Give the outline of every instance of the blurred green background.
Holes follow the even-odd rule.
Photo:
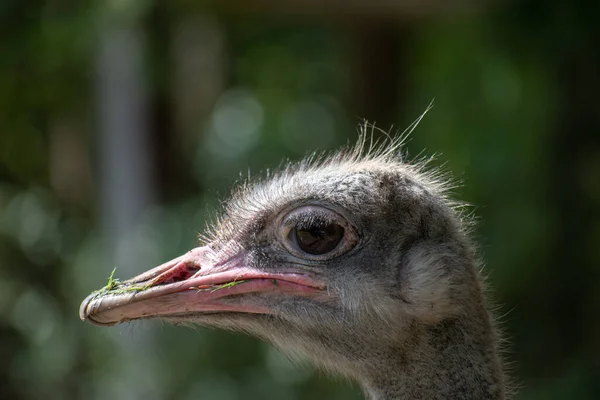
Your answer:
[[[0,399],[360,399],[358,387],[329,378],[307,366],[295,366],[274,349],[249,337],[204,329],[193,330],[147,321],[102,329],[78,320],[78,304],[91,291],[103,286],[114,265],[120,278],[131,276],[193,247],[206,218],[241,175],[277,167],[283,158],[296,160],[312,150],[335,148],[356,139],[355,127],[364,117],[386,130],[401,131],[435,99],[435,106],[413,134],[407,148],[412,155],[441,153],[437,160],[463,182],[455,197],[473,204],[479,223],[475,233],[506,335],[506,350],[520,399],[600,399],[600,31],[598,3],[583,1],[370,1],[235,0],[219,1],[35,1],[3,0],[0,4]]]

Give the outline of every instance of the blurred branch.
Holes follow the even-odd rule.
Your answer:
[[[488,0],[484,1],[468,0],[452,0],[448,1],[432,0],[411,0],[407,1],[385,0],[366,1],[360,0],[333,0],[329,1],[315,0],[222,0],[214,2],[214,6],[235,13],[246,13],[251,12],[264,14],[313,15],[326,15],[337,18],[355,18],[366,19],[370,18],[383,19],[406,19],[423,17],[440,14],[474,12],[485,8],[490,4],[501,0]]]

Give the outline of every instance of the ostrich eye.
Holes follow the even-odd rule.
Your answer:
[[[298,208],[281,217],[280,223],[279,238],[286,249],[295,256],[306,260],[321,261],[332,259],[346,253],[357,245],[358,239],[356,228],[340,214],[328,208],[314,205],[306,205]]]
[[[297,226],[290,230],[289,237],[290,240],[295,241],[300,249],[305,252],[312,255],[322,255],[328,253],[337,247],[344,237],[344,228],[338,224],[332,223],[324,227],[311,227],[307,229],[297,227]]]

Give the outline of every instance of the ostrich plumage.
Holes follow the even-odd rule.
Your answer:
[[[156,318],[242,331],[265,340],[291,354],[301,354],[326,371],[358,381],[368,399],[505,399],[505,378],[499,353],[499,336],[492,316],[486,304],[484,285],[474,247],[467,233],[470,221],[448,197],[448,180],[421,162],[403,162],[401,140],[389,140],[373,146],[365,124],[357,145],[332,154],[312,156],[263,179],[238,186],[202,239],[202,245],[177,258],[125,282],[112,284],[86,298],[79,309],[81,318],[99,325],[112,325],[135,319]]]

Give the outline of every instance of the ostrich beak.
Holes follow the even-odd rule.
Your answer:
[[[244,294],[263,294],[267,296],[300,296],[326,300],[328,296],[325,284],[306,274],[281,272],[275,273],[257,270],[246,265],[245,251],[239,252],[233,256],[220,257],[208,247],[198,247],[181,256],[137,276],[125,282],[121,282],[110,279],[106,287],[89,295],[82,303],[80,309],[80,318],[98,325],[112,325],[136,319],[159,317],[175,317],[201,313],[232,312],[263,314],[273,314],[268,301],[250,301]],[[228,301],[232,295],[236,295],[237,301]]]

